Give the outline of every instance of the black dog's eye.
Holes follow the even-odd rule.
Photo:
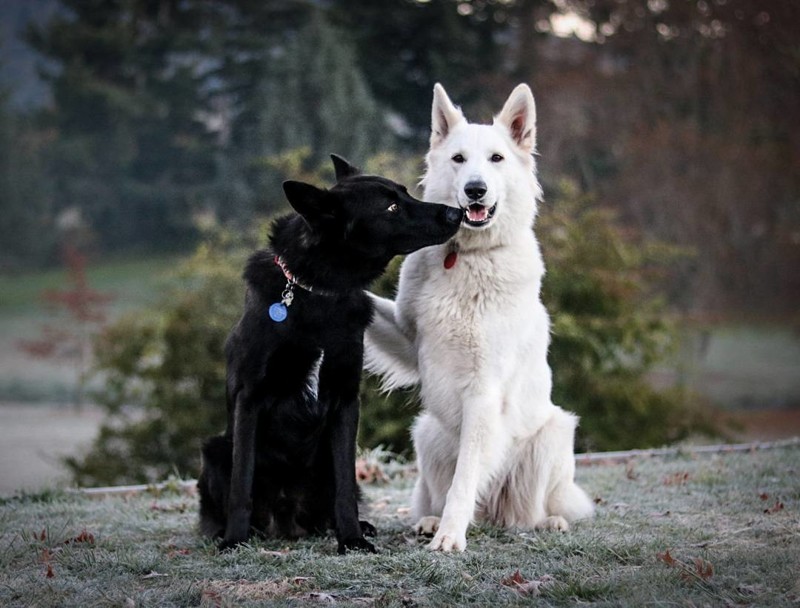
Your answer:
[[[397,203],[392,203],[387,209],[387,211],[391,213],[396,213],[399,209],[399,205],[398,207]]]
[[[463,155],[459,153],[452,156],[452,161],[459,164],[464,163],[466,159],[465,159]]]
[[[496,163],[500,162],[504,160],[504,158],[502,155],[495,153],[490,158],[491,162]]]

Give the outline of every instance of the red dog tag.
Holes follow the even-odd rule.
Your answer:
[[[455,264],[457,260],[458,253],[456,251],[452,251],[446,255],[445,259],[443,264],[445,269],[451,269]]]

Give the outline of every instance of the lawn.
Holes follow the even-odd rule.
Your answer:
[[[32,359],[18,348],[19,340],[31,340],[39,337],[42,325],[63,323],[65,316],[52,313],[42,304],[41,294],[44,290],[64,289],[68,286],[66,272],[62,268],[30,272],[16,276],[0,275],[0,401],[32,401],[69,402],[72,398],[77,372],[71,364],[57,361]],[[149,257],[115,260],[87,267],[88,282],[92,288],[115,296],[107,311],[110,319],[116,318],[122,313],[152,304],[165,292],[170,280],[170,275],[181,258],[175,256]]]
[[[196,534],[197,500],[194,494],[169,490],[96,499],[79,494],[51,493],[6,499],[0,506],[0,606],[239,606],[335,604],[343,606],[540,605],[651,606],[800,606],[800,444],[795,442],[785,447],[747,452],[631,458],[625,462],[580,466],[578,480],[598,502],[596,519],[576,524],[569,533],[509,531],[483,526],[472,528],[465,554],[431,554],[409,530],[407,507],[413,480],[407,469],[400,469],[389,484],[367,486],[371,521],[379,527],[379,555],[336,555],[332,537],[293,542],[282,540],[256,541],[231,553],[221,554]]]

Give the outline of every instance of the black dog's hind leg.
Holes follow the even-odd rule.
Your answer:
[[[240,390],[236,397],[233,419],[233,452],[227,522],[224,538],[219,547],[224,550],[231,548],[247,540],[249,536],[252,507],[252,494],[255,460],[255,449],[258,415],[258,405],[245,390]]]
[[[230,438],[223,436],[215,436],[205,442],[202,448],[202,469],[197,484],[200,501],[200,510],[199,527],[202,534],[212,538],[222,538],[225,534],[227,505],[230,486],[230,480],[232,449]]]

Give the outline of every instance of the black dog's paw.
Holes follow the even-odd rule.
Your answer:
[[[377,553],[377,550],[374,545],[362,537],[358,538],[346,539],[339,542],[338,552],[341,556],[349,551],[358,551],[372,553]]]
[[[377,531],[376,527],[369,522],[363,520],[359,522],[362,533],[362,535],[370,537],[377,537]]]
[[[236,539],[226,539],[222,538],[217,544],[218,552],[229,552],[235,549],[243,544],[247,539],[240,540]]]

